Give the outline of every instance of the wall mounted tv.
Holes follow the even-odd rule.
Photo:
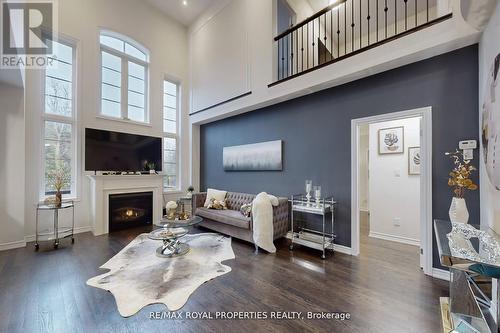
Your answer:
[[[102,130],[97,129],[85,128],[85,171],[92,171],[134,172],[142,171],[148,171],[147,163],[154,163],[156,171],[162,171],[162,145],[161,138]]]

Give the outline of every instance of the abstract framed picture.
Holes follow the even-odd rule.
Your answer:
[[[263,142],[259,143],[235,146],[225,147],[223,149],[223,167],[225,171],[282,171],[282,140],[277,140],[275,141]]]
[[[421,160],[420,147],[409,147],[408,150],[408,174],[411,175],[420,175],[421,171],[420,172],[421,164]]]
[[[378,139],[379,153],[380,155],[387,154],[399,154],[404,153],[404,127],[402,126],[400,127],[386,128],[378,130]]]

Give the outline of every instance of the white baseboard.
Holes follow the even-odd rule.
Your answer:
[[[440,279],[447,281],[450,281],[450,272],[442,269],[434,268],[432,270],[432,277]]]
[[[1,243],[0,246],[0,251],[2,251],[14,249],[24,247],[26,246],[26,241],[22,240],[20,241],[11,242],[5,243]]]
[[[351,247],[341,246],[343,245],[334,244],[334,248],[333,248],[335,252],[338,252],[343,253],[348,255],[352,255],[352,251]]]
[[[92,226],[84,226],[82,227],[75,227],[74,232],[74,234],[77,234],[87,232],[91,232],[92,230]],[[29,236],[25,236],[25,243],[31,242],[35,241],[35,235],[31,235]]]
[[[370,231],[369,233],[369,237],[381,239],[410,245],[419,246],[420,246],[420,242],[418,239],[414,239],[400,236],[391,235],[383,233],[376,232]]]

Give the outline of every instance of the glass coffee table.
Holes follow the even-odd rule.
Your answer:
[[[159,222],[155,224],[162,227],[153,231],[147,236],[153,240],[159,240],[163,241],[163,245],[156,249],[157,256],[165,258],[170,258],[184,255],[189,252],[189,245],[180,241],[180,239],[188,233],[190,228],[197,225],[204,220],[198,216],[194,216],[187,220],[169,220],[164,218]]]

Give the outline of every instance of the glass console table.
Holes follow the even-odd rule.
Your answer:
[[[304,195],[293,195],[289,201],[291,204],[291,231],[287,233],[287,238],[291,240],[290,250],[293,250],[294,244],[298,244],[322,251],[321,259],[326,259],[325,250],[329,249],[333,251],[334,243],[336,235],[334,233],[335,211],[336,201],[334,201],[332,197],[322,199],[317,203],[314,201],[308,202]],[[321,230],[317,230],[305,227],[293,218],[296,212],[318,215],[322,218]],[[327,221],[327,216],[330,215],[330,221]],[[328,232],[327,230],[327,224],[330,224]]]
[[[54,240],[54,248],[57,249],[59,245],[60,239],[72,237],[71,238],[72,243],[74,243],[74,201],[65,201],[60,206],[53,204],[47,204],[41,203],[37,204],[36,211],[36,223],[35,246],[35,250],[38,251],[39,249],[39,241],[49,241]],[[39,228],[39,215],[40,211],[53,211],[53,229],[40,231]],[[65,210],[70,208],[72,211],[72,222],[71,226],[59,226],[59,210]]]
[[[168,258],[181,256],[189,252],[189,245],[180,241],[180,239],[188,233],[190,228],[199,224],[204,220],[198,216],[194,216],[187,220],[175,220],[163,219],[155,225],[162,227],[151,232],[148,237],[154,240],[161,240],[164,244],[157,248],[156,253],[158,257]]]
[[[434,228],[441,265],[450,268],[450,283],[449,314],[444,314],[442,318],[448,318],[448,330],[453,330],[459,332],[477,332],[484,333],[497,332],[500,315],[498,304],[500,288],[499,282],[500,276],[500,237],[489,228],[477,229],[468,224],[454,223],[442,220],[434,220]]]

